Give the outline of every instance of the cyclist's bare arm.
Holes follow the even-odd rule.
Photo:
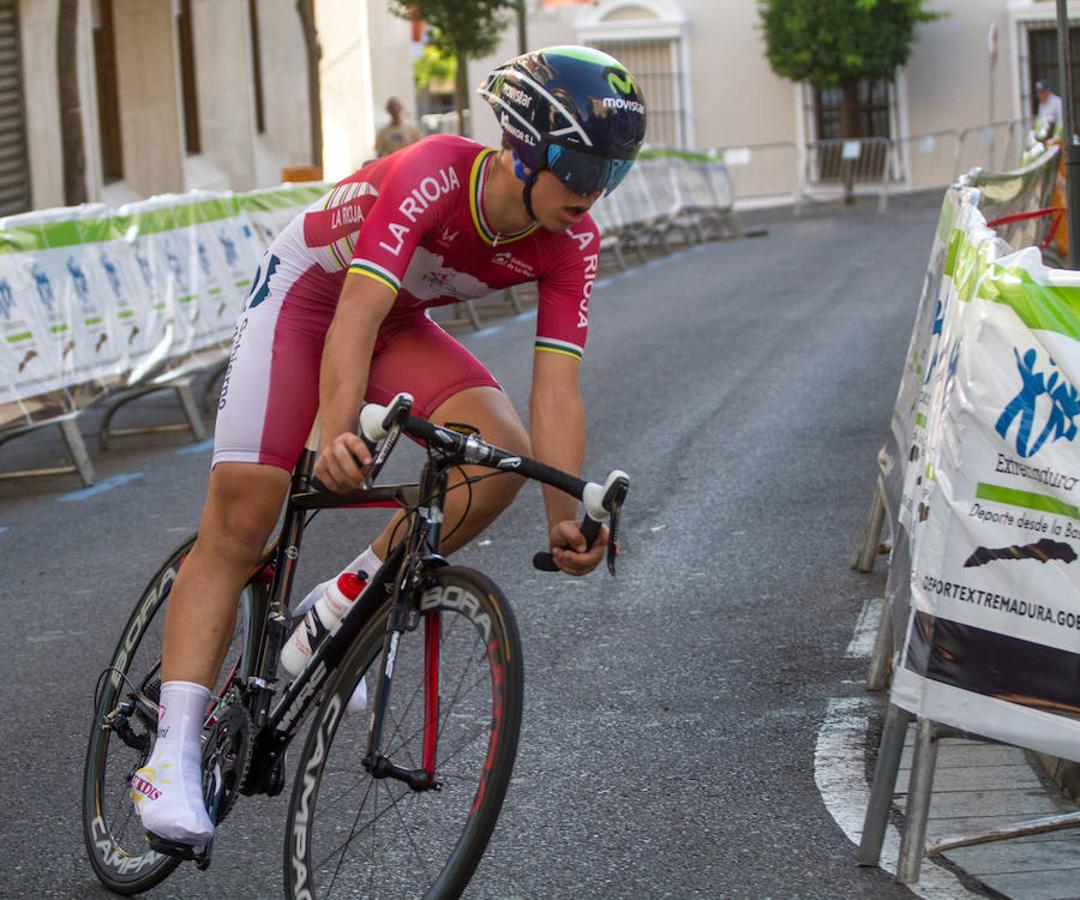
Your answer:
[[[570,356],[538,349],[534,354],[532,393],[530,397],[530,423],[533,453],[538,460],[566,472],[580,474],[583,465],[585,444],[585,415],[579,387],[579,360]],[[603,558],[607,539],[607,529],[602,529],[592,547],[588,548],[577,521],[577,503],[572,497],[546,484],[543,489],[549,528],[549,543],[553,558],[561,571],[571,575],[583,575],[593,570]]]
[[[356,411],[360,408],[366,391],[369,367],[378,329],[394,302],[395,293],[383,284],[362,275],[348,275],[345,280],[333,320],[327,335],[320,370],[320,416],[321,426],[320,451],[315,469],[316,476],[332,490],[342,492],[360,487],[364,476],[357,461],[370,463],[370,453],[356,432]]]

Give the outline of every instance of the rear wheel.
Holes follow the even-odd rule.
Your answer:
[[[508,786],[516,752],[522,708],[523,676],[521,648],[514,617],[502,593],[488,578],[472,570],[454,567],[439,569],[420,599],[420,626],[400,637],[394,662],[392,687],[383,724],[382,752],[397,766],[417,771],[434,750],[435,789],[416,790],[397,778],[374,778],[363,764],[386,623],[385,611],[366,626],[343,661],[324,696],[303,751],[291,799],[284,859],[287,896],[294,898],[393,897],[457,897],[466,886],[490,838]],[[370,708],[362,714],[345,711],[353,690],[366,673]],[[438,727],[425,729],[425,710],[435,713]],[[437,709],[424,695],[438,686]],[[425,732],[437,736],[436,746],[425,746]]]
[[[165,602],[179,569],[195,541],[193,534],[168,557],[139,597],[108,667],[96,688],[94,712],[84,771],[83,800],[83,831],[88,854],[96,875],[107,888],[120,894],[134,894],[151,888],[170,874],[180,861],[150,849],[128,793],[131,776],[150,756],[157,727],[156,705],[160,696],[160,663]],[[251,605],[251,591],[259,587],[253,580],[242,592],[234,635],[213,698],[220,697],[239,670]]]

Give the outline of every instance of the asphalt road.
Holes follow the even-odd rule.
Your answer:
[[[528,561],[544,540],[539,488],[528,489],[488,536],[456,557],[494,576],[513,601],[525,641],[527,681],[523,734],[512,789],[470,896],[507,898],[800,897],[843,898],[911,896],[879,871],[857,868],[854,848],[829,816],[814,785],[813,742],[828,700],[863,676],[862,664],[841,658],[862,601],[881,589],[881,578],[849,572],[847,556],[862,525],[936,221],[933,203],[878,216],[867,207],[837,215],[773,216],[769,237],[697,247],[602,281],[593,296],[591,332],[583,372],[589,420],[588,474],[596,478],[619,466],[633,477],[618,578],[598,572],[581,581],[535,572]],[[6,623],[0,665],[0,800],[0,897],[104,897],[84,857],[80,820],[80,784],[94,680],[105,664],[136,595],[166,552],[196,525],[210,454],[169,435],[126,439],[95,459],[100,478],[134,476],[110,490],[79,499],[73,475],[0,483],[0,615]],[[272,800],[244,798],[221,830],[209,872],[183,867],[148,897],[263,898],[279,896],[286,793]],[[533,319],[525,314],[464,338],[523,409],[528,387]],[[335,571],[378,527],[373,513],[321,516],[304,544],[307,580]],[[4,445],[0,466],[42,465],[63,454],[59,434],[43,433]],[[124,414],[152,420],[176,414],[162,395]]]

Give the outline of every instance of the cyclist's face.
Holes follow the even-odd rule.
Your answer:
[[[531,201],[535,218],[546,230],[560,232],[565,231],[578,223],[597,199],[603,194],[601,188],[586,196],[579,195],[570,190],[550,171],[545,170],[540,172],[532,191]]]

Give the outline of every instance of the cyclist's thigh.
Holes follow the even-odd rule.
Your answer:
[[[290,480],[290,473],[280,467],[262,464],[225,462],[215,466],[211,473],[208,491],[199,528],[200,543],[206,535],[217,546],[223,541],[251,546],[257,556],[277,521]]]
[[[223,380],[216,426],[213,462],[260,463],[291,471],[311,429],[318,406],[319,368],[325,336],[331,322],[338,297],[337,290],[318,266],[302,270],[280,259],[270,279],[261,278],[262,289],[252,296],[238,321],[228,368]]]
[[[498,382],[485,366],[454,338],[420,312],[390,321],[381,329],[369,376],[366,400],[386,404],[397,392],[406,391],[414,396],[414,414],[428,419],[453,396],[474,388],[489,388],[502,395]]]

